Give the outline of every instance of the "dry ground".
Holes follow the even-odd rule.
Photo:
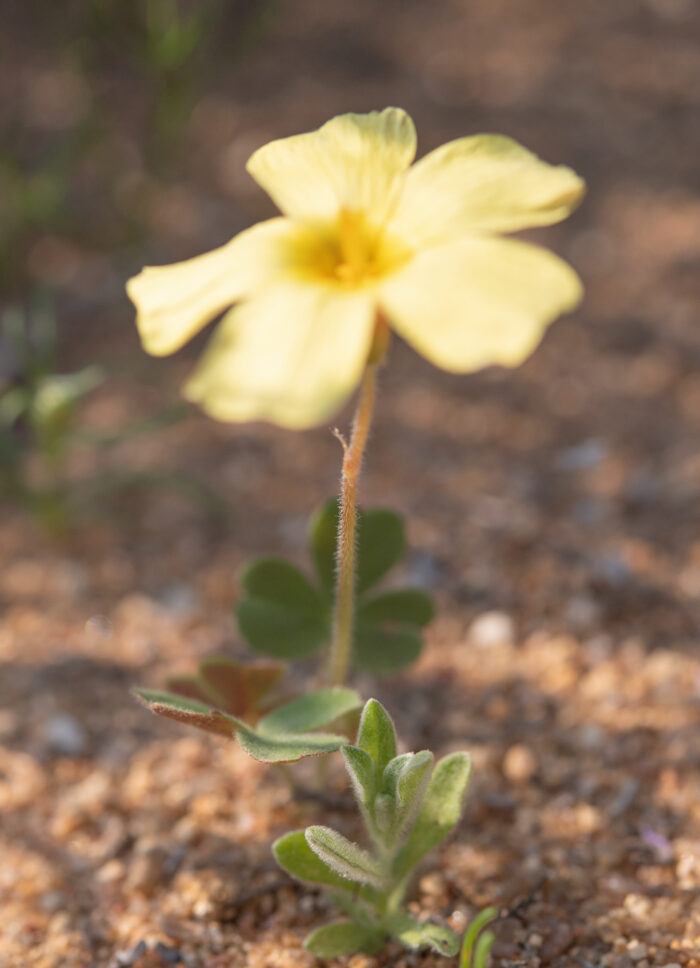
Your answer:
[[[192,255],[269,210],[241,171],[248,152],[269,138],[307,128],[342,110],[401,103],[417,118],[422,150],[475,130],[501,130],[584,173],[591,188],[584,207],[567,225],[540,235],[577,265],[587,284],[587,302],[577,315],[556,324],[533,359],[517,372],[448,378],[396,344],[387,368],[362,493],[365,504],[389,504],[407,514],[411,550],[402,576],[434,592],[440,608],[419,665],[400,679],[358,684],[394,710],[406,748],[471,749],[476,767],[466,816],[455,837],[416,881],[415,908],[460,927],[480,906],[500,906],[496,966],[615,968],[700,965],[700,321],[697,317],[700,244],[700,13],[692,0],[512,0],[319,4],[308,0],[284,9],[266,41],[199,106],[176,177],[153,186],[151,261]],[[241,652],[231,614],[239,565],[261,551],[302,558],[306,516],[334,490],[339,448],[326,429],[297,435],[265,427],[223,427],[197,416],[111,453],[107,468],[188,469],[215,488],[229,509],[226,531],[186,502],[158,491],[106,502],[58,540],[10,506],[2,508],[0,588],[0,967],[5,968],[163,968],[299,968],[314,963],[301,947],[302,935],[328,915],[322,897],[296,887],[273,866],[268,844],[283,831],[319,819],[356,834],[338,764],[331,773],[333,807],[292,799],[282,778],[229,747],[150,717],[128,697],[131,683],[150,683],[215,651]],[[70,249],[70,265],[56,245],[66,331],[66,363],[116,357],[126,365],[91,401],[84,418],[92,426],[111,427],[171,399],[191,359],[155,363],[141,358],[120,286],[135,258]],[[437,964],[437,959],[389,948],[377,958],[350,958],[352,968]],[[94,473],[94,457],[81,453],[71,468],[77,479]],[[2,70],[21,78],[37,64],[11,61]]]

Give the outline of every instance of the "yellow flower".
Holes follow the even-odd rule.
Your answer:
[[[581,283],[572,269],[552,253],[530,244],[498,235],[565,219],[583,195],[584,183],[570,168],[550,166],[510,139],[495,135],[468,136],[442,146],[412,166],[417,140],[412,118],[398,108],[336,117],[316,131],[271,142],[254,153],[246,168],[285,214],[244,231],[218,250],[175,265],[145,269],[126,286],[138,310],[137,323],[145,349],[156,356],[174,352],[222,311],[228,309],[184,392],[213,416],[226,420],[266,419],[297,429],[328,419],[356,387],[368,359],[378,318],[383,318],[422,355],[444,369],[464,373],[492,364],[517,365],[535,348],[549,322],[580,302]]]

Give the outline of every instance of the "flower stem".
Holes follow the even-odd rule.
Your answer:
[[[337,580],[332,639],[329,657],[327,678],[332,686],[342,685],[346,679],[349,666],[352,642],[355,586],[355,563],[357,511],[356,502],[358,480],[371,423],[376,389],[376,372],[381,361],[370,357],[363,376],[350,442],[344,445],[344,456],[342,468],[337,551]]]

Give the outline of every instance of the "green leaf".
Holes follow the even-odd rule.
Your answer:
[[[335,889],[354,893],[357,889],[352,883],[328,867],[311,849],[302,830],[287,834],[276,841],[273,845],[273,853],[278,863],[287,873],[304,882],[321,885]]]
[[[164,691],[134,689],[133,694],[157,715],[216,734],[232,738],[241,724],[236,718],[219,711],[200,701]]]
[[[441,759],[436,766],[427,788],[418,816],[405,844],[398,856],[395,865],[395,873],[399,876],[406,876],[428,851],[442,842],[455,827],[461,815],[463,801],[471,771],[471,759],[468,753],[456,752]]]
[[[361,716],[356,745],[367,752],[373,758],[377,773],[380,778],[386,766],[397,755],[395,728],[389,715],[382,705],[376,699],[370,699],[366,703]]]
[[[369,753],[356,746],[346,745],[341,750],[345,763],[346,769],[350,777],[355,795],[360,804],[369,808],[373,802],[376,794],[377,785],[375,765],[373,760]]]
[[[254,650],[269,657],[288,660],[313,655],[329,638],[329,625],[326,606],[317,592],[300,571],[283,559],[263,558],[252,563],[242,575],[242,585],[248,596],[237,603],[236,614],[240,630]]]
[[[358,621],[355,630],[353,653],[353,663],[358,670],[378,675],[382,675],[397,671],[409,665],[416,660],[422,649],[421,633],[410,627],[398,628],[386,628],[376,625]]]
[[[341,735],[321,733],[306,733],[299,735],[283,735],[275,736],[259,732],[242,724],[237,728],[236,739],[241,747],[253,758],[266,763],[291,763],[306,757],[337,751],[347,742],[347,738]]]
[[[272,721],[280,731],[274,733],[270,727],[270,719],[276,714],[266,717],[267,725],[263,728],[263,721],[255,728],[236,717],[212,708],[204,703],[170,693],[145,690],[134,690],[136,696],[157,714],[229,738],[235,737],[240,746],[252,757],[262,762],[271,763],[294,762],[302,758],[337,751],[347,743],[347,737],[338,734],[283,731],[280,725],[291,707],[297,706],[298,700],[275,712],[283,714]],[[321,701],[314,705],[314,694],[302,698],[313,701],[306,722],[316,724],[322,721],[321,709],[329,710],[327,698],[322,695],[335,690],[321,691]],[[353,700],[353,709],[360,705],[359,697],[350,690],[341,690],[341,707],[344,711]],[[294,715],[289,717],[289,721],[303,722],[303,717],[292,709]]]
[[[367,852],[333,829],[323,826],[311,826],[304,831],[307,842],[316,855],[336,872],[352,881],[381,889],[384,885],[383,873],[377,861]]]
[[[365,511],[359,510],[357,525],[357,592],[361,593],[379,581],[398,561],[404,552],[405,542],[403,521],[399,515],[387,509],[372,509]],[[335,571],[338,524],[338,500],[334,497],[313,518],[311,526],[311,547],[317,574],[326,595],[332,597],[335,581]]]
[[[434,760],[433,753],[425,749],[412,755],[411,759],[406,763],[398,778],[397,789],[398,799],[401,804],[410,805],[422,791],[425,780]]]
[[[361,706],[361,699],[356,691],[348,688],[337,687],[317,691],[304,695],[278,708],[259,721],[258,730],[266,735],[307,732],[329,723]]]
[[[479,938],[480,933],[485,926],[499,916],[499,910],[494,907],[489,907],[480,912],[472,921],[464,933],[458,968],[486,968],[495,939],[493,932],[487,931]]]
[[[396,938],[407,947],[414,950],[423,947],[428,947],[437,953],[448,957],[457,954],[459,947],[459,938],[451,929],[445,926],[436,925],[430,922],[420,922],[402,913],[390,917],[387,921],[387,927]]]
[[[304,941],[304,948],[318,958],[334,958],[355,953],[374,954],[383,946],[385,935],[381,930],[365,926],[352,921],[339,921],[320,927],[309,934]]]
[[[317,575],[327,598],[332,599],[336,580],[336,555],[338,524],[338,498],[332,498],[320,509],[316,513],[311,520],[310,533],[311,550]]]
[[[405,543],[404,528],[402,518],[394,512],[386,509],[372,509],[360,513],[358,525],[357,580],[357,592],[361,593],[379,581],[398,561],[404,553]]]
[[[400,626],[407,625],[422,627],[428,624],[434,616],[434,605],[431,597],[423,591],[409,588],[389,591],[378,595],[360,604],[357,610],[357,617],[358,621],[374,624],[392,623]]]

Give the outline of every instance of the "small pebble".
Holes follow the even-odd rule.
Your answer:
[[[633,962],[639,962],[646,958],[648,953],[647,945],[637,942],[633,942],[628,948],[627,953]]]
[[[537,771],[538,765],[535,756],[528,746],[522,744],[517,744],[508,748],[503,761],[503,772],[507,779],[514,783],[525,783],[532,779]]]
[[[478,647],[494,647],[499,645],[510,644],[515,641],[515,626],[513,620],[507,613],[499,611],[490,611],[481,614],[471,623],[468,633],[469,640]]]
[[[88,744],[87,735],[81,724],[72,716],[61,713],[50,717],[44,725],[44,738],[47,745],[52,751],[64,756],[79,756],[86,752]]]

